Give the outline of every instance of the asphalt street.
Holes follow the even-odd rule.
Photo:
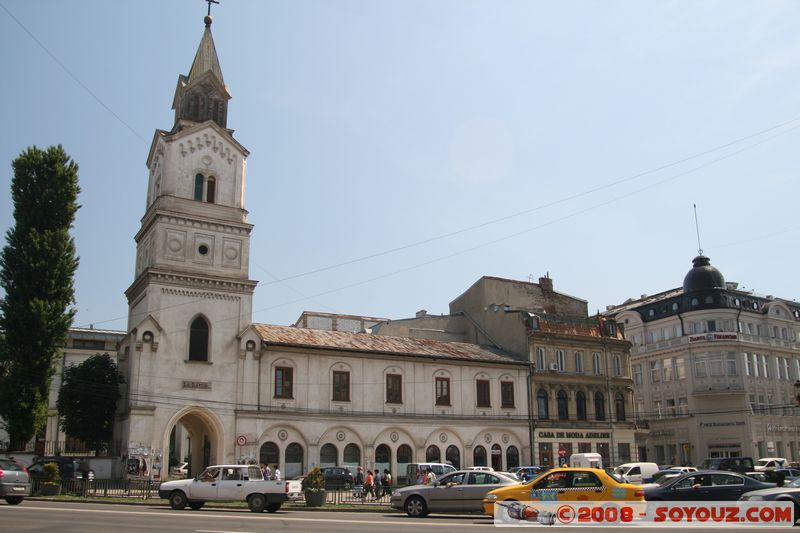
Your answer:
[[[27,500],[16,506],[0,503],[0,531],[12,533],[23,532],[98,533],[118,532],[242,533],[280,532],[315,533],[401,532],[424,533],[428,531],[455,532],[490,531],[495,529],[492,519],[478,515],[431,515],[422,519],[411,519],[400,513],[283,510],[273,513],[254,514],[245,509],[227,509],[213,508],[196,511],[175,511],[163,506],[154,506],[38,501]],[[653,530],[638,523],[620,527],[592,528],[609,533],[634,529]],[[559,531],[577,531],[579,527],[537,525],[529,526],[536,529],[555,527]],[[688,528],[693,533],[714,531],[719,532],[720,528]],[[748,528],[741,529],[749,533],[759,531],[776,531],[776,528]],[[664,530],[678,528],[658,528]]]

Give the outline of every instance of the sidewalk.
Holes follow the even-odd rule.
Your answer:
[[[40,496],[27,496],[25,500],[38,501],[48,501],[68,503],[84,503],[129,505],[169,507],[167,500],[156,498],[143,499],[137,498],[103,497],[51,496],[46,497]],[[321,507],[307,507],[303,501],[297,502],[287,502],[280,509],[285,510],[325,511],[340,512],[396,513],[401,513],[387,505],[377,505],[369,502],[349,504],[326,504]],[[209,502],[203,507],[229,509],[247,509],[247,502]]]

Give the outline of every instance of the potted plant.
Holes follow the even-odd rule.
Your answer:
[[[40,488],[40,492],[42,496],[48,496],[59,495],[61,491],[61,479],[58,463],[48,463],[42,466],[42,471],[44,475]]]
[[[325,502],[326,498],[325,483],[324,476],[319,467],[315,467],[308,472],[302,481],[302,489],[304,494],[307,507],[321,507]]]

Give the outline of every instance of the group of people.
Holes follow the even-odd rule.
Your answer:
[[[436,476],[434,472],[433,472],[431,468],[426,468],[422,475],[422,484],[427,485],[431,485],[436,480]]]
[[[262,472],[263,476],[265,480],[272,480],[281,481],[281,473],[278,464],[274,464],[274,469],[270,469],[269,465],[263,463],[260,465]]]
[[[356,496],[366,500],[368,495],[375,499],[379,499],[386,495],[391,494],[392,476],[388,469],[384,469],[382,473],[379,469],[367,471],[365,476],[362,467],[359,466],[354,480],[356,488]]]

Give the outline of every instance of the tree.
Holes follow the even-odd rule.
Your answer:
[[[78,166],[59,145],[43,150],[33,147],[26,149],[12,164],[14,174],[11,185],[15,224],[6,234],[6,245],[0,254],[0,285],[6,294],[0,301],[0,382],[0,413],[12,447],[23,446],[43,427],[46,420],[48,396],[56,358],[65,342],[75,311],[71,306],[74,302],[73,277],[78,265],[74,242],[69,233],[78,208]]]
[[[117,400],[121,397],[119,386],[124,382],[124,378],[113,359],[107,354],[96,354],[82,363],[63,369],[62,383],[57,402],[58,411],[61,418],[61,429],[68,435],[79,439],[99,450],[102,444],[112,439]]]

